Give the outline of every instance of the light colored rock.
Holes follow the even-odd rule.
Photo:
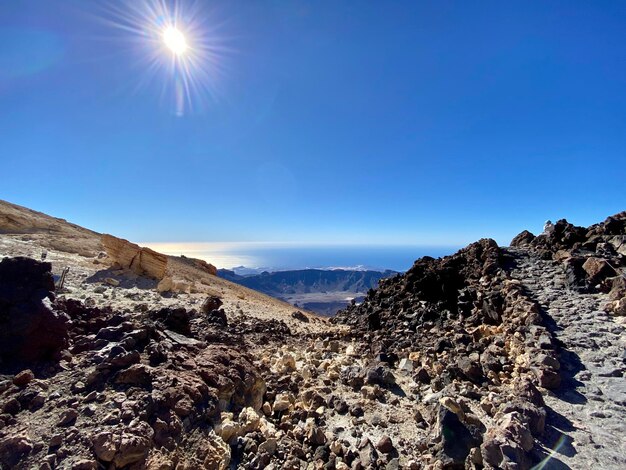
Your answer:
[[[285,353],[278,358],[274,364],[274,368],[277,372],[282,374],[290,372],[296,370],[296,362],[294,356],[290,353]]]
[[[258,450],[260,453],[262,452],[267,454],[271,456],[272,455],[276,452],[277,446],[277,440],[274,438],[270,438],[265,441],[258,446]]]
[[[241,425],[241,429],[242,435],[255,431],[259,428],[260,422],[260,416],[254,409],[250,407],[245,407],[241,412],[239,416],[239,422]]]
[[[174,283],[172,278],[168,276],[166,276],[158,283],[157,288],[156,288],[159,293],[167,292],[171,292],[172,291],[174,287]]]
[[[465,418],[465,414],[463,410],[456,400],[448,396],[440,398],[439,403],[457,415],[460,420],[462,420]]]
[[[118,437],[111,432],[106,431],[95,435],[92,439],[93,450],[97,458],[105,462],[111,462],[113,459],[117,450],[118,442]]]
[[[232,421],[230,418],[224,418],[222,422],[215,426],[215,433],[219,436],[226,442],[230,442],[234,439],[242,434],[241,427],[240,423]]]
[[[413,371],[414,369],[414,363],[411,359],[405,358],[404,358],[399,362],[398,369],[401,371],[405,373],[409,373]]]
[[[289,409],[291,405],[290,394],[288,393],[281,393],[276,396],[273,406],[273,411],[278,412],[284,411]]]
[[[612,315],[619,316],[626,316],[626,297],[621,299],[613,301],[609,303],[607,309]]]
[[[415,351],[414,352],[410,352],[408,356],[408,359],[414,361],[414,363],[418,363],[420,359],[420,353]]]
[[[101,240],[103,245],[111,261],[118,264],[123,268],[128,269],[139,275],[144,275],[159,280],[163,278],[165,274],[167,266],[167,256],[156,252],[148,248],[143,248],[126,240],[122,239],[107,234],[103,234]]]
[[[231,451],[230,446],[223,441],[220,437],[213,434],[206,443],[206,456],[203,463],[203,468],[213,470],[224,470],[229,469],[231,457]]]

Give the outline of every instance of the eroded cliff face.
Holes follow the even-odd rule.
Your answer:
[[[139,275],[144,275],[159,280],[163,279],[167,269],[168,257],[148,248],[144,248],[140,246],[123,239],[118,238],[104,233],[102,236],[102,244],[111,262],[118,265],[123,268],[129,269]]]
[[[102,244],[107,256],[106,262],[114,268],[128,269],[137,275],[154,279],[158,281],[157,290],[162,293],[186,293],[202,291],[197,278],[197,270],[214,276],[218,273],[216,267],[203,260],[193,258],[168,256],[119,238],[105,234],[102,238]]]

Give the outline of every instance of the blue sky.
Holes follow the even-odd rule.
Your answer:
[[[208,73],[193,77],[203,90],[190,94],[192,107],[177,116],[170,69],[150,70],[146,58],[169,60],[168,52],[117,26],[125,2],[23,0],[0,3],[0,198],[136,241],[246,241],[458,245],[489,235],[503,244],[524,228],[539,231],[545,219],[565,218],[585,226],[626,208],[626,2],[453,2],[277,1],[179,2],[181,32],[195,24],[189,43],[201,40],[212,48],[211,59],[203,62]]]

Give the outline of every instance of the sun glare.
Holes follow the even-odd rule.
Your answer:
[[[179,55],[184,54],[188,47],[186,39],[182,32],[176,28],[172,26],[168,26],[164,31],[163,36],[163,40],[165,44],[174,54]]]
[[[163,90],[161,97],[170,102],[176,115],[181,116],[192,111],[199,111],[212,99],[216,99],[218,82],[224,72],[224,52],[228,50],[224,45],[224,38],[217,32],[221,24],[203,2],[196,2],[184,0],[142,0],[134,2],[108,2],[103,9],[102,19],[107,25],[115,27],[119,33],[114,39],[125,41],[132,46],[138,59],[137,88],[150,86],[156,79],[162,82]]]

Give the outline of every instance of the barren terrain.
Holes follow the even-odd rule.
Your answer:
[[[214,276],[211,265],[188,258],[167,257],[116,238],[110,238],[17,206],[0,202],[0,400],[0,468],[99,469],[285,468],[290,469],[441,468],[625,468],[626,454],[623,438],[626,409],[624,316],[626,312],[625,259],[626,213],[585,229],[562,221],[541,236],[523,233],[506,249],[487,238],[443,259],[421,258],[406,274],[387,279],[360,304],[351,305],[332,322]]]

